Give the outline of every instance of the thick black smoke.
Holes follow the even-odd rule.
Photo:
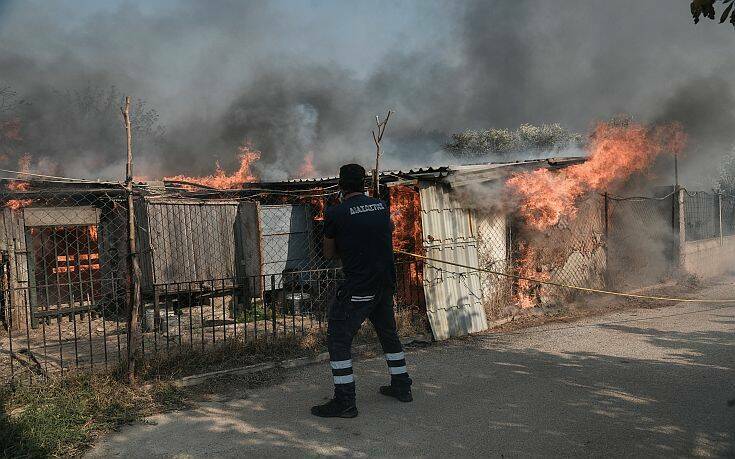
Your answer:
[[[131,2],[89,12],[90,2],[0,1],[0,88],[10,86],[25,103],[0,113],[0,123],[13,117],[20,119],[22,141],[0,138],[8,167],[19,154],[29,153],[57,173],[120,178],[123,154],[117,98],[124,92],[148,103],[134,115],[148,114],[138,122],[138,173],[154,177],[167,174],[210,172],[216,158],[227,168],[234,168],[236,147],[248,138],[264,155],[257,168],[264,178],[284,178],[296,172],[308,152],[313,152],[319,173],[332,174],[339,162],[354,160],[371,165],[373,148],[370,132],[375,116],[390,108],[396,111],[386,134],[386,167],[402,167],[448,161],[440,149],[454,131],[492,127],[516,128],[520,123],[560,123],[572,131],[585,132],[594,121],[625,113],[644,121],[681,121],[692,139],[682,169],[683,179],[703,184],[733,143],[733,114],[734,34],[730,28],[710,23],[691,25],[687,6],[659,0],[534,2],[526,1],[417,2],[412,5],[418,20],[360,71],[333,58],[333,50],[342,43],[323,43],[320,27],[336,27],[334,20],[301,20],[299,14],[286,15],[271,3],[179,0],[155,9]],[[361,12],[338,19],[346,35],[359,23],[374,20],[375,34],[381,36],[380,15],[392,13],[390,1],[368,18]],[[368,49],[357,47],[354,52],[358,57]],[[426,46],[415,45],[414,37],[420,37]],[[307,10],[311,4],[289,4]],[[98,98],[86,105],[90,94]]]

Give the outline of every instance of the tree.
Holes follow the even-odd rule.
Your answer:
[[[8,86],[0,86],[0,113],[11,111],[19,102],[17,100],[17,93]]]
[[[693,0],[690,5],[691,12],[694,19],[695,24],[699,23],[700,17],[704,16],[706,19],[715,20],[717,13],[715,6],[715,3],[719,0]],[[735,28],[735,10],[732,8],[735,3],[733,0],[722,0],[723,5],[727,5],[720,16],[719,23],[724,23],[729,17],[729,21]]]
[[[720,173],[715,186],[717,192],[735,196],[735,146],[730,153],[722,158],[720,165]]]
[[[545,151],[554,150],[571,146],[581,146],[583,136],[568,131],[558,124],[543,124],[539,126],[528,124],[523,124],[515,131],[493,128],[481,131],[469,130],[452,135],[452,142],[444,146],[445,150],[459,157],[479,157],[487,155],[505,156],[509,154],[527,151]]]
[[[124,96],[114,87],[100,87],[89,86],[71,90],[56,90],[52,88],[39,88],[23,97],[20,101],[12,90],[0,87],[0,152],[7,164],[13,164],[27,153],[34,159],[33,169],[54,175],[91,176],[100,173],[110,173],[105,169],[121,161],[124,148],[123,138],[120,134],[120,117],[119,110]],[[153,154],[161,144],[164,134],[157,111],[149,107],[142,99],[131,100],[131,127],[136,143],[136,149],[144,154]]]

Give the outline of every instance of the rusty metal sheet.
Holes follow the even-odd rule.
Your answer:
[[[438,262],[427,262],[424,267],[424,288],[430,325],[436,339],[440,340],[482,331],[488,328],[482,295],[482,284],[479,272],[475,269],[462,268]],[[464,208],[454,197],[452,193],[439,184],[422,183],[420,189],[423,242],[426,255],[431,258],[452,262],[478,268],[478,246],[476,230],[469,210]]]
[[[235,233],[238,205],[237,201],[217,202],[188,202],[180,200],[150,199],[141,204],[145,207],[136,209],[140,231],[142,269],[144,276],[144,287],[150,287],[154,284],[171,284],[224,279],[234,279],[236,274]],[[184,285],[180,288],[188,288]]]

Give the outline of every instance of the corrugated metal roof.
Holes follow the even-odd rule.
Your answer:
[[[482,298],[482,286],[479,272],[435,262],[427,262],[424,266],[424,288],[430,325],[437,340],[479,332],[488,328]],[[465,208],[454,198],[453,194],[434,184],[427,183],[420,186],[422,228],[425,252],[428,257],[457,263],[474,267],[478,267],[478,254],[477,239],[473,229],[470,210]]]
[[[446,177],[452,177],[456,175],[464,175],[479,174],[504,168],[523,167],[537,167],[541,166],[552,167],[560,167],[584,161],[585,157],[559,157],[557,158],[531,159],[527,160],[507,162],[491,162],[472,164],[458,165],[433,166],[413,168],[406,170],[395,169],[393,170],[384,170],[380,172],[381,177],[387,177],[396,176],[404,178],[410,177],[414,178],[431,177],[437,178]],[[308,183],[331,182],[338,180],[338,176],[330,176],[328,177],[291,179],[284,182],[286,183]]]
[[[504,178],[509,174],[521,170],[527,170],[536,169],[540,167],[555,168],[565,167],[574,164],[584,162],[586,158],[582,157],[566,157],[564,158],[551,158],[502,163],[492,163],[472,165],[455,166],[451,168],[451,172],[445,180],[452,187],[464,186],[477,183],[481,183]]]
[[[381,177],[399,176],[416,175],[434,175],[438,176],[445,175],[450,171],[450,166],[441,166],[439,167],[423,167],[406,170],[383,170],[379,173]],[[339,176],[327,176],[329,177],[311,178],[299,178],[286,180],[286,183],[311,183],[333,181],[338,180]]]

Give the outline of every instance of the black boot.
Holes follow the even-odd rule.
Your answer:
[[[410,386],[406,387],[395,386],[393,385],[389,385],[387,386],[381,386],[379,390],[381,394],[391,397],[395,398],[402,402],[410,402],[413,400]]]
[[[352,418],[356,417],[358,415],[358,411],[354,401],[346,401],[335,399],[331,399],[331,400],[321,405],[316,405],[311,408],[311,413],[316,416],[321,417],[329,417]]]

